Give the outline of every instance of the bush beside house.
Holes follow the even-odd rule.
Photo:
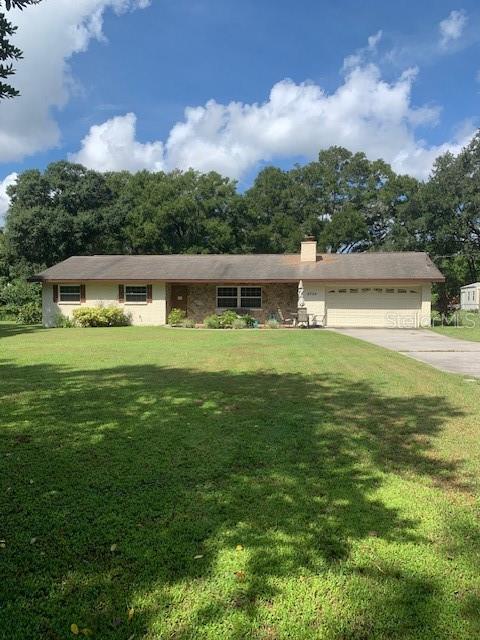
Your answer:
[[[256,326],[256,319],[249,315],[240,315],[232,310],[227,310],[220,314],[213,314],[204,318],[204,324],[207,328],[214,329],[219,329],[232,328],[236,329],[245,328],[251,328]]]
[[[28,283],[19,279],[0,285],[0,319],[9,320],[14,319],[18,322],[24,324],[40,324],[42,319],[41,298],[41,285]]]
[[[73,325],[83,327],[112,327],[127,326],[130,322],[129,317],[123,312],[121,308],[112,306],[113,307],[81,307],[73,311]]]

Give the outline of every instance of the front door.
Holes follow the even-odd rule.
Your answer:
[[[175,308],[183,310],[187,315],[187,296],[188,290],[187,286],[179,285],[172,285],[171,290],[171,308]]]

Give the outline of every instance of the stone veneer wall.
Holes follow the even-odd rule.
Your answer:
[[[262,287],[262,309],[252,309],[250,313],[262,323],[272,315],[276,315],[279,307],[284,315],[288,317],[288,312],[296,310],[298,301],[297,284],[290,284],[274,283],[270,284],[257,285]],[[198,323],[202,323],[206,316],[216,313],[216,284],[188,284],[187,308],[187,316]],[[168,300],[170,297],[170,287],[168,287]],[[232,284],[231,286],[238,286],[243,283]],[[257,286],[253,284],[247,284],[243,286]]]

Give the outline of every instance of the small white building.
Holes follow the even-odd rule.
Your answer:
[[[460,306],[461,310],[474,311],[480,311],[480,282],[476,282],[465,286],[461,288],[460,302]]]

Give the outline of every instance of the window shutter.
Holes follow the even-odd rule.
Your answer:
[[[123,303],[125,298],[124,293],[124,286],[123,284],[119,284],[118,287],[118,301],[119,303]]]
[[[53,301],[54,303],[58,302],[58,285],[54,284],[56,285],[53,285]]]
[[[81,284],[80,287],[80,302],[83,303],[86,301],[86,288],[84,284]]]
[[[146,286],[147,291],[146,295],[147,301],[147,303],[152,303],[153,298],[152,293],[152,285],[150,284]]]

